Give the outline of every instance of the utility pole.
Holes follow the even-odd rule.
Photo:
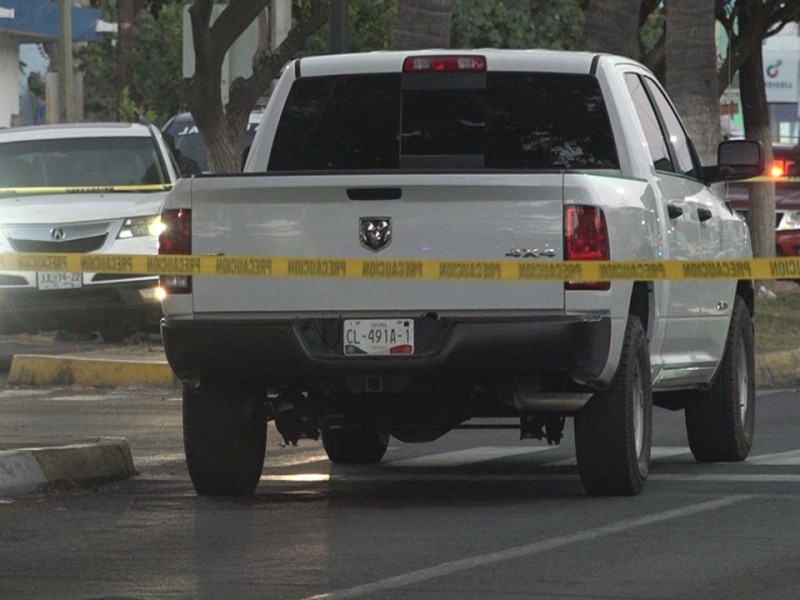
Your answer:
[[[61,0],[61,64],[60,83],[62,106],[60,112],[61,121],[69,123],[75,121],[74,63],[73,56],[72,13],[71,0]]]
[[[119,0],[118,5],[119,14],[118,29],[118,91],[121,94],[125,88],[130,88],[132,79],[130,65],[130,61],[133,51],[133,36],[134,4],[133,0]]]
[[[349,49],[348,28],[348,0],[331,0],[330,8],[329,29],[329,52],[332,54],[344,53]]]

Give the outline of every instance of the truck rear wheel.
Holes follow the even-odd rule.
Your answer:
[[[734,462],[745,460],[753,443],[755,412],[755,379],[754,330],[749,311],[743,299],[737,296],[734,302],[730,326],[722,361],[712,387],[708,391],[688,393],[685,410],[686,426],[690,448],[696,460],[700,462],[729,461]]]
[[[583,409],[574,415],[576,453],[581,482],[588,494],[595,496],[637,495],[641,492],[649,472],[652,430],[652,392],[650,366],[646,335],[638,318],[630,316],[627,323],[623,347],[618,368],[609,388],[594,395]]]
[[[389,434],[377,431],[369,428],[355,427],[324,427],[321,432],[323,446],[330,461],[336,464],[372,464],[380,462],[386,451],[389,440]]]
[[[203,382],[199,387],[183,386],[183,422],[184,444],[188,471],[195,489],[200,495],[252,495],[257,487],[263,467],[266,450],[267,419],[259,413],[257,401],[254,396],[243,394],[228,386],[213,382]]]

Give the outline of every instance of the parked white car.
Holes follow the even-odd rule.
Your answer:
[[[178,176],[174,159],[157,128],[148,124],[83,123],[16,128],[0,131],[0,252],[148,254],[157,254],[159,215],[165,198]],[[74,331],[99,331],[105,340],[118,340],[136,330],[156,329],[161,314],[156,292],[159,279],[155,276],[88,272],[82,273],[37,272],[0,272],[0,331],[7,333],[59,329]]]

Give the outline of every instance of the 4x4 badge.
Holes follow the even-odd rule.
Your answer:
[[[391,243],[392,236],[391,217],[361,217],[359,223],[359,237],[361,245],[372,251],[377,252],[385,248]]]

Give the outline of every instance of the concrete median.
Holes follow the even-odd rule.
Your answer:
[[[165,359],[158,357],[145,360],[136,357],[118,358],[109,358],[102,356],[50,355],[38,354],[13,355],[9,372],[8,383],[14,385],[51,386],[56,385],[77,385],[100,388],[153,386],[158,387],[177,386],[178,382]]]
[[[100,438],[69,443],[45,442],[23,447],[4,447],[0,443],[0,499],[37,493],[53,487],[83,487],[116,480],[126,479],[136,474],[129,446],[126,440],[119,438]]]

